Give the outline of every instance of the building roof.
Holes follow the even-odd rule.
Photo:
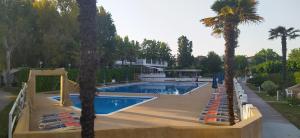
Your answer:
[[[164,70],[167,72],[201,72],[201,70],[199,69],[173,69],[169,70]]]
[[[296,84],[298,85],[295,85],[291,87],[288,88],[288,89],[296,92],[300,92],[300,84]]]

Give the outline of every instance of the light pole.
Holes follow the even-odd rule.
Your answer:
[[[70,71],[71,65],[71,63],[68,64],[68,68]]]
[[[106,71],[108,70],[108,66],[105,66],[104,71],[104,80],[103,81],[105,87],[106,84]]]
[[[39,65],[41,69],[42,68],[43,62],[41,61],[39,61]]]

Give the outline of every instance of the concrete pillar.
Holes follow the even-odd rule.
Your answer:
[[[34,108],[35,101],[36,85],[36,78],[34,74],[32,73],[34,72],[30,72],[28,81],[27,85],[28,85],[26,93],[26,96],[28,104],[30,107]]]
[[[70,106],[71,104],[71,102],[69,96],[68,84],[67,79],[67,73],[63,74],[65,75],[61,75],[60,80],[60,86],[61,84],[60,89],[60,97],[61,97],[60,101],[60,105],[63,106]]]

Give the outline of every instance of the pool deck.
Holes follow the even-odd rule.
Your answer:
[[[129,128],[149,128],[153,127],[176,126],[201,126],[205,127],[208,125],[200,124],[198,120],[200,113],[204,108],[208,102],[211,94],[211,88],[209,84],[193,90],[190,94],[184,95],[172,95],[150,94],[117,93],[109,93],[101,92],[100,95],[111,95],[134,96],[153,96],[158,97],[153,100],[127,109],[107,116],[97,116],[95,120],[95,129],[98,130],[114,129]],[[57,104],[59,103],[49,99],[48,97],[53,96],[59,94],[52,94],[38,93],[36,99],[36,106],[33,110],[31,114],[30,121],[30,131],[38,131],[38,120],[41,115],[49,113],[62,112],[66,111],[80,113],[79,111],[74,109],[70,107],[62,107]]]

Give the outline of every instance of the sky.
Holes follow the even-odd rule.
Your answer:
[[[200,19],[207,17],[214,16],[215,14],[210,8],[215,0],[97,0],[97,5],[102,5],[106,10],[112,14],[112,17],[116,26],[118,35],[123,36],[127,36],[131,39],[141,42],[145,39],[153,39],[165,42],[167,42],[172,50],[172,54],[177,54],[177,39],[182,35],[187,36],[189,40],[193,41],[193,56],[206,55],[210,51],[214,51],[220,55],[224,55],[224,39],[215,37],[211,35],[211,29],[206,27],[200,23]],[[258,10],[258,14],[266,19],[262,23],[256,24],[247,24],[239,26],[241,33],[239,37],[239,46],[236,50],[236,55],[243,55],[252,56],[263,48],[272,48],[281,55],[281,44],[280,39],[276,40],[268,40],[269,30],[278,26],[293,27],[300,29],[300,0],[259,0]],[[289,40],[287,41],[289,51],[294,48],[300,48],[300,38],[293,40]]]

